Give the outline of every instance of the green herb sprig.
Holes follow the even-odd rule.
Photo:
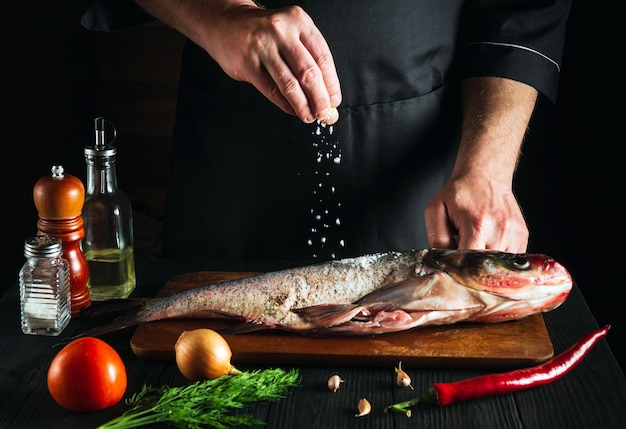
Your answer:
[[[126,400],[126,404],[132,407],[123,414],[96,429],[119,429],[134,428],[156,423],[166,423],[179,428],[196,429],[211,427],[222,429],[236,425],[259,425],[264,423],[248,414],[230,414],[235,411],[255,402],[270,402],[277,401],[285,397],[289,387],[300,385],[300,379],[298,371],[294,369],[287,371],[280,369],[265,369],[267,370],[247,371],[235,376],[223,376],[213,380],[199,381],[184,387],[170,387],[166,385],[160,388],[144,385],[141,391]]]

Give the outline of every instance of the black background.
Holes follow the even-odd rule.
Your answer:
[[[618,12],[620,2],[613,0],[574,1],[568,29],[557,106],[540,103],[532,122],[516,177],[515,188],[531,230],[529,250],[549,254],[569,267],[599,324],[613,324],[609,342],[623,368],[626,363],[626,289],[623,241],[624,171],[626,104],[624,53],[623,15]],[[80,27],[79,20],[87,2],[81,1],[3,1],[0,21],[0,100],[3,109],[0,118],[0,139],[2,154],[2,229],[0,293],[14,284],[23,261],[23,240],[36,232],[37,214],[32,201],[32,188],[37,179],[46,174],[53,163],[62,163],[68,171],[84,172],[82,148],[92,137],[92,121],[95,116],[96,45],[94,36]]]

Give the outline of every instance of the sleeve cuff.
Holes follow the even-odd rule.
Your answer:
[[[519,45],[491,42],[475,42],[465,46],[462,51],[462,77],[491,76],[507,78],[525,83],[536,88],[539,92],[553,103],[556,103],[560,71],[560,66],[556,61],[530,48]]]

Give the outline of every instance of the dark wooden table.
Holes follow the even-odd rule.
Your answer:
[[[545,428],[549,429],[566,428],[626,428],[626,379],[607,343],[604,339],[590,353],[581,364],[565,377],[546,386],[512,394],[460,403],[443,408],[425,408],[414,410],[411,419],[401,415],[384,414],[383,408],[392,403],[409,398],[436,381],[452,381],[476,375],[486,371],[463,369],[411,368],[410,372],[416,392],[396,387],[392,369],[361,367],[357,361],[349,367],[308,366],[299,368],[302,378],[302,386],[292,389],[288,397],[277,403],[255,406],[246,410],[267,423],[267,428],[346,428],[350,427],[389,428]],[[121,414],[126,408],[123,403],[99,412],[84,414],[67,411],[56,404],[48,393],[46,383],[47,369],[57,350],[51,347],[60,339],[22,334],[20,329],[18,288],[15,284],[0,300],[0,428],[85,428],[96,427]],[[128,375],[128,395],[138,391],[144,383],[155,385],[182,385],[186,383],[173,362],[152,361],[136,358],[128,346],[134,328],[102,337],[119,352],[126,364]],[[557,354],[563,351],[583,335],[598,327],[576,285],[566,303],[544,317]],[[152,296],[169,279],[179,274],[202,270],[257,271],[279,268],[256,264],[239,267],[184,261],[149,260],[138,261],[137,272],[139,284],[132,296]],[[369,417],[354,418],[358,400],[365,396],[372,402],[373,410]],[[347,381],[337,393],[329,393],[325,382],[336,371]],[[70,336],[85,329],[87,321],[73,320],[62,336]],[[254,369],[251,365],[240,369]]]

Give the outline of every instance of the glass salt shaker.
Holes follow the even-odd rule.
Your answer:
[[[100,301],[110,299],[127,298],[135,288],[136,284],[132,211],[130,198],[117,187],[116,162],[117,149],[115,145],[116,130],[112,123],[99,116],[95,121],[95,145],[85,147],[84,152],[87,168],[87,181],[85,201],[83,212],[85,236],[82,242],[82,248],[89,267],[89,285],[92,301]],[[107,142],[107,127],[112,131],[112,138]]]
[[[24,334],[55,336],[59,335],[69,323],[71,316],[69,263],[62,256],[62,241],[56,237],[45,235],[41,235],[25,239],[24,252],[26,260],[19,274],[19,280],[21,315],[21,327]]]

